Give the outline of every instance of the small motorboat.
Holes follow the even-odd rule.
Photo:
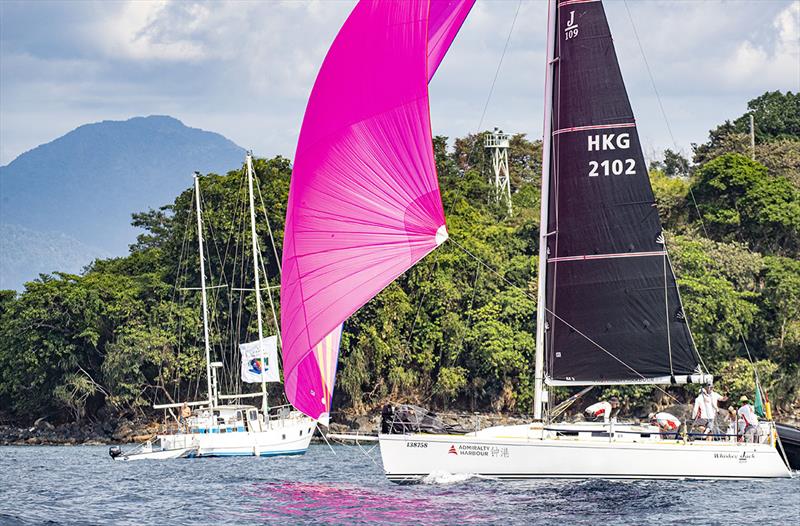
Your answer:
[[[154,439],[144,443],[129,451],[124,451],[118,446],[113,446],[109,448],[109,454],[112,459],[125,461],[138,460],[160,460],[192,457],[196,455],[199,445],[194,445],[186,447],[170,449],[162,448],[159,439]]]
[[[789,467],[793,470],[800,470],[800,428],[785,424],[777,423],[776,428],[779,438],[785,452]]]

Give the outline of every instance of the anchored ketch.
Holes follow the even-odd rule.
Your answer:
[[[194,175],[194,193],[197,223],[206,373],[207,399],[202,401],[155,404],[153,408],[166,410],[179,409],[182,413],[179,425],[169,433],[161,434],[127,452],[115,445],[109,452],[115,460],[131,460],[234,456],[272,456],[305,454],[316,426],[315,421],[288,406],[269,407],[266,382],[280,382],[276,336],[264,337],[261,298],[260,273],[260,252],[257,239],[253,187],[254,173],[252,155],[248,153],[245,160],[248,188],[251,242],[252,249],[258,337],[256,341],[238,345],[242,360],[242,381],[261,384],[261,391],[254,393],[220,394],[217,370],[223,368],[223,363],[211,361],[211,352],[203,228],[199,174]],[[261,408],[236,402],[247,398],[261,398]],[[271,291],[266,289],[272,304]]]

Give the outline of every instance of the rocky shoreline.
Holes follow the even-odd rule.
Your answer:
[[[22,427],[11,425],[0,425],[0,445],[6,446],[33,445],[102,445],[139,442],[144,442],[159,432],[162,426],[160,423],[151,421],[133,421],[124,419],[117,421],[95,422],[79,424],[74,422],[54,425],[43,419],[38,419],[33,425]]]
[[[525,424],[531,421],[532,417],[528,415],[520,415],[497,413],[481,413],[457,412],[455,413],[435,413],[445,425],[467,430],[481,429],[492,426]],[[374,411],[368,414],[349,417],[344,414],[330,424],[329,431],[335,433],[357,432],[367,434],[373,434],[379,431],[381,423],[381,417],[380,412]]]
[[[129,419],[109,420],[100,422],[52,424],[41,417],[29,426],[0,424],[0,445],[5,446],[36,445],[105,445],[143,442],[164,431],[164,422],[142,418],[133,420]],[[530,415],[495,413],[476,413],[462,412],[436,413],[445,425],[467,430],[480,429],[491,426],[524,424],[531,421]],[[380,430],[381,416],[379,411],[372,411],[367,414],[356,415],[338,414],[331,423],[328,431],[332,433],[358,432],[368,434],[375,434]],[[684,421],[689,417],[692,405],[677,405],[665,409]],[[791,425],[800,426],[798,415],[793,414],[778,420]],[[571,422],[582,421],[583,417],[579,414],[574,414],[564,419]],[[629,415],[629,419],[644,421],[646,414]],[[323,442],[318,432],[313,442]]]
[[[74,422],[54,425],[43,419],[39,419],[31,426],[0,425],[0,445],[5,446],[38,445],[105,445],[144,442],[163,430],[163,423],[156,421],[123,419],[118,421],[95,422],[79,424]],[[439,414],[445,424],[464,429],[482,428],[495,425],[507,425],[522,424],[530,421],[529,417],[522,415],[509,415],[497,413],[475,413],[462,412],[450,414]],[[330,425],[329,432],[340,433],[357,431],[361,433],[378,433],[380,426],[380,412],[373,412],[369,414],[350,417],[343,415]],[[323,442],[318,432],[313,441]]]

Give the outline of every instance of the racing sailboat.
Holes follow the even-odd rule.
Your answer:
[[[768,432],[763,443],[662,438],[656,427],[615,423],[560,424],[552,421],[548,393],[549,387],[609,384],[686,384],[710,381],[692,339],[661,229],[630,103],[624,85],[601,0],[562,0],[549,3],[538,302],[534,421],[525,425],[492,427],[458,435],[442,426],[426,425],[427,433],[414,418],[387,425],[377,437],[387,478],[397,482],[414,482],[436,472],[480,474],[500,478],[761,478],[790,476]],[[287,211],[282,289],[282,327],[287,398],[310,417],[325,420],[330,411],[342,322],[390,282],[448,239],[433,160],[427,85],[474,1],[418,0],[399,3],[364,0],[356,6],[331,47],[312,91],[300,136]]]

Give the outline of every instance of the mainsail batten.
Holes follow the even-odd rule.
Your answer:
[[[307,415],[324,421],[330,410],[343,322],[393,280],[442,243],[447,234],[433,155],[427,84],[453,40],[474,0],[417,0],[401,2],[363,1],[356,6],[330,48],[313,88],[299,138],[288,201],[283,260],[281,318],[285,388],[288,400]]]
[[[555,51],[553,61],[551,154],[545,246],[546,260],[545,318],[546,322],[546,377],[549,385],[583,385],[597,383],[680,383],[698,380],[698,359],[685,318],[668,257],[630,102],[627,95],[601,1],[567,0],[558,3],[555,15]]]

